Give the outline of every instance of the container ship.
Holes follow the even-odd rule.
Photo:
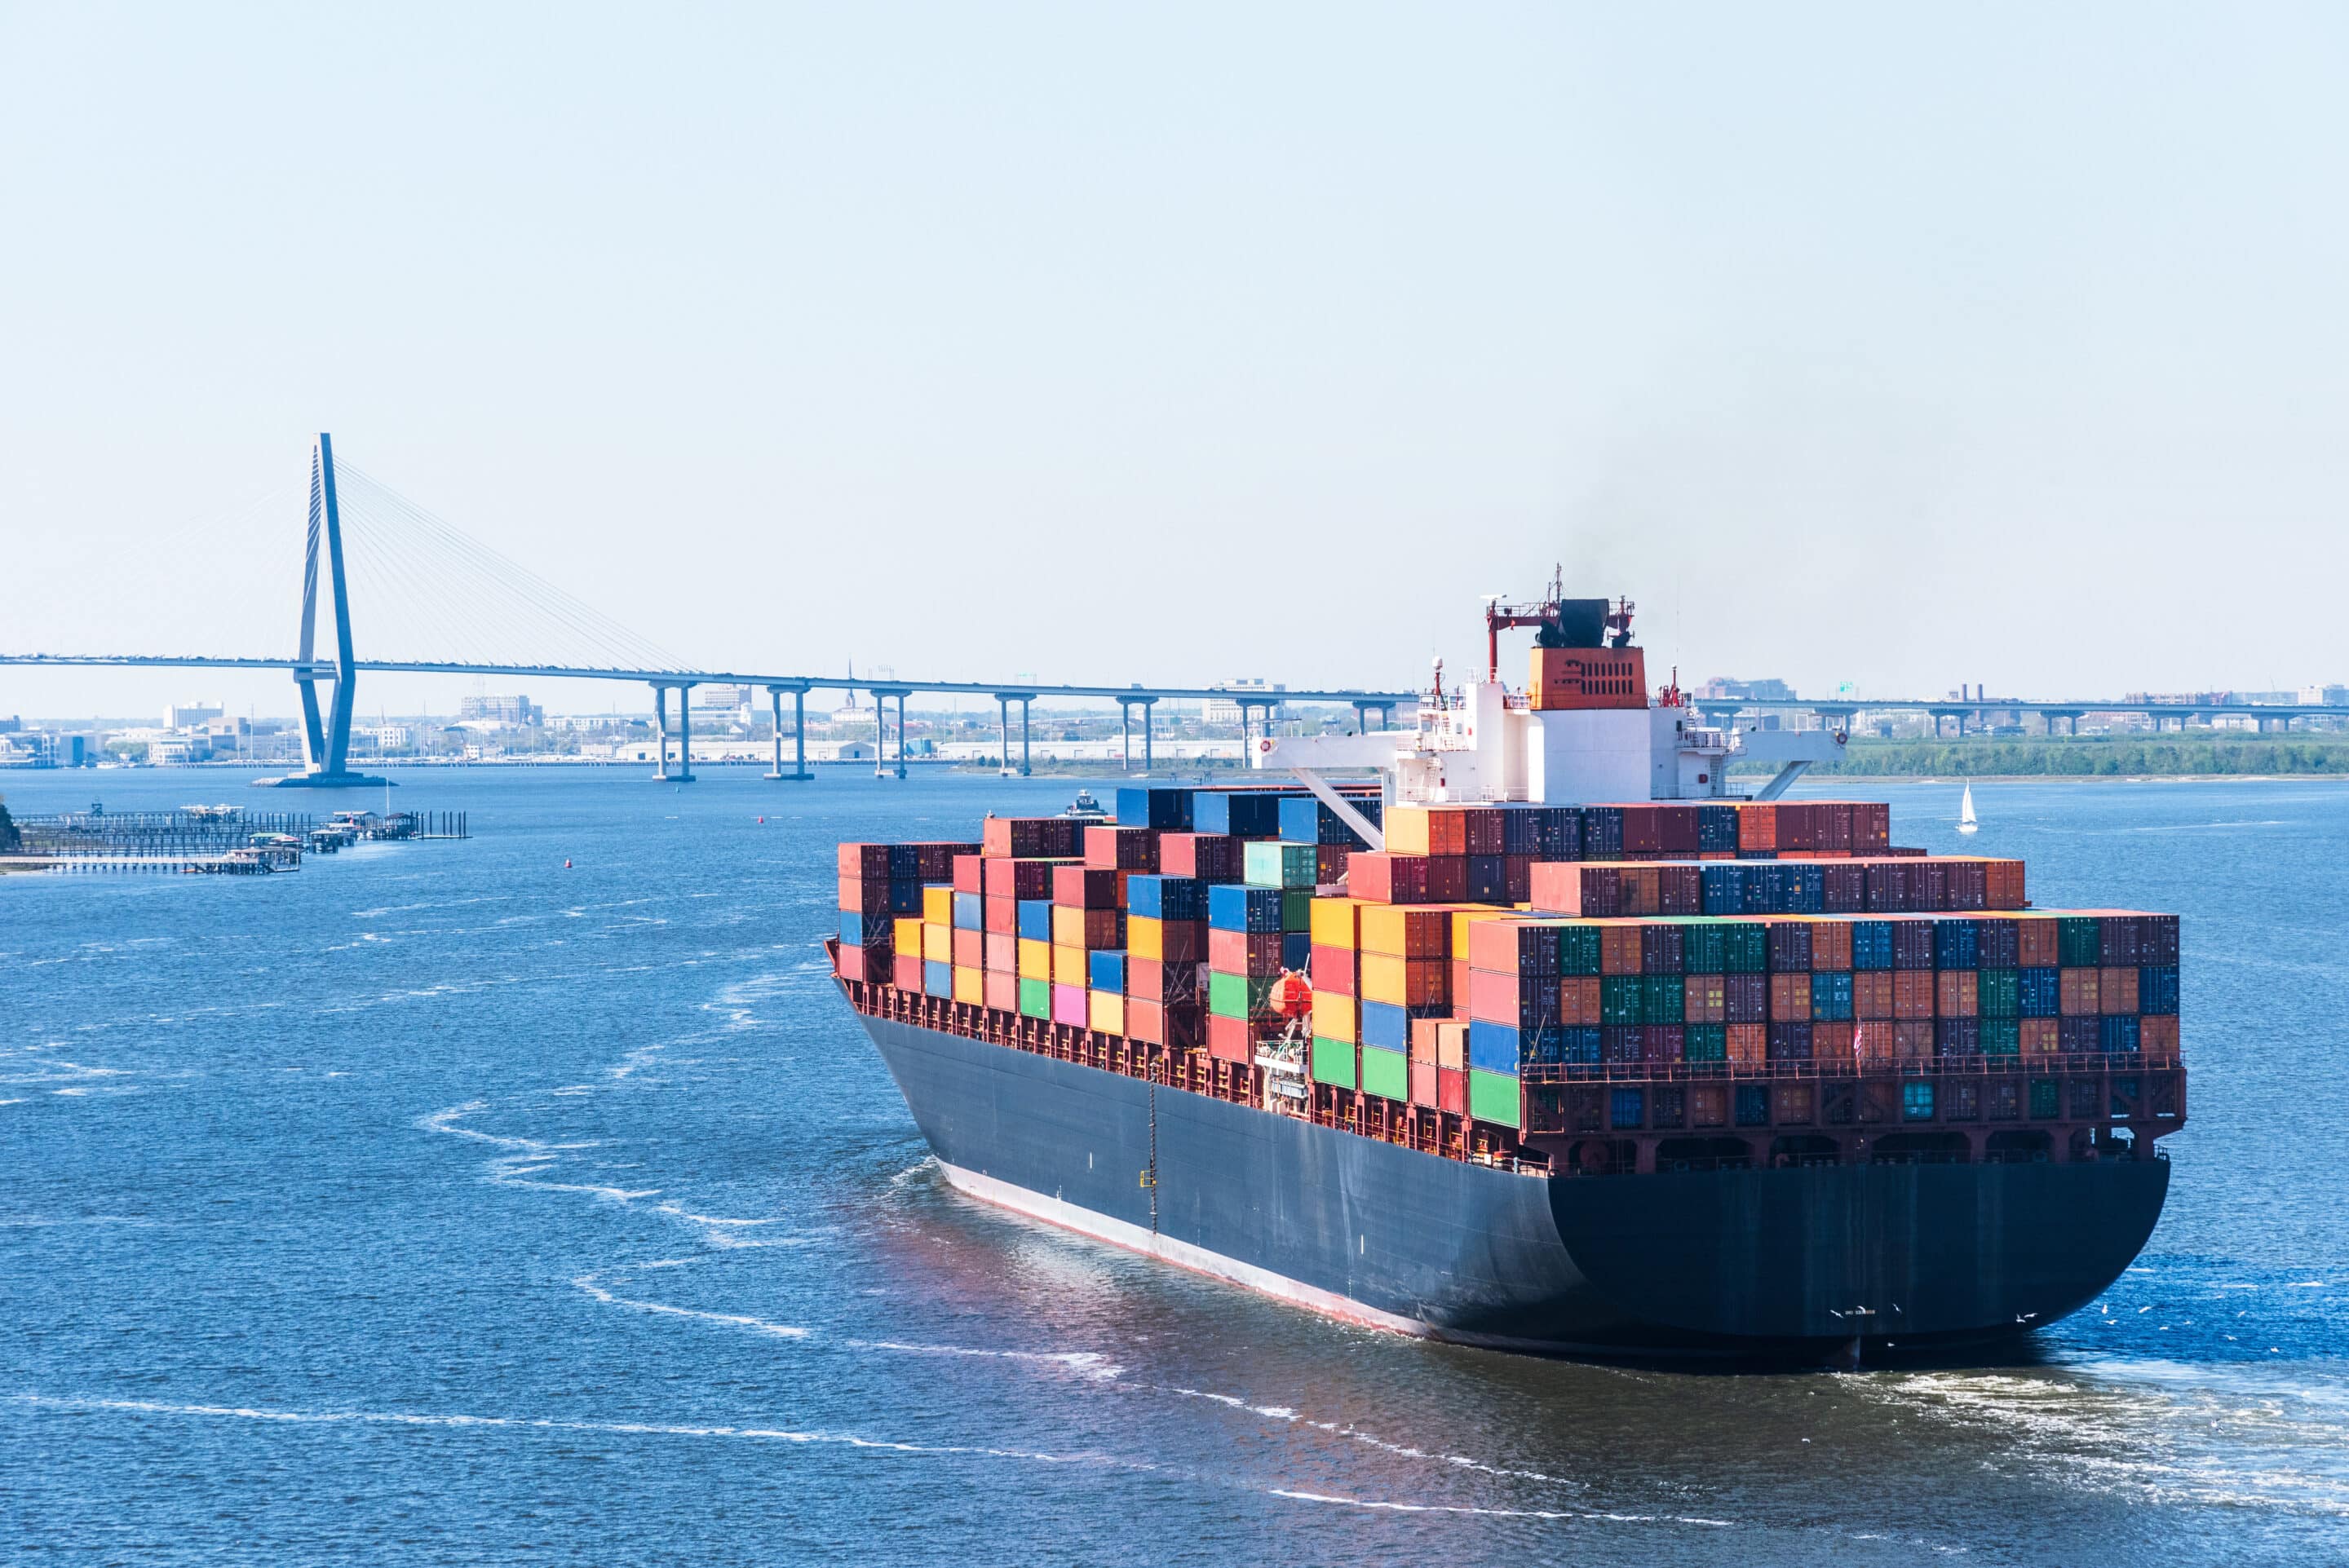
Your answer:
[[[1112,819],[987,817],[976,842],[843,843],[834,972],[951,1183],[975,1197],[1353,1323],[1499,1349],[1587,1356],[1798,1358],[1848,1367],[1881,1351],[1979,1345],[2030,1333],[2093,1301],[2140,1253],[2163,1208],[2170,1170],[2156,1143],[2185,1122],[2175,915],[2033,906],[2022,861],[1896,847],[1886,804],[1782,798],[1804,768],[1839,752],[1841,735],[1708,727],[1670,683],[1651,691],[1627,602],[1566,599],[1555,585],[1546,600],[1485,606],[1488,665],[1391,731],[1249,740],[1249,786],[1119,789]],[[1526,685],[1500,679],[1501,633],[1535,633]],[[1750,796],[1731,793],[1733,766],[1779,765]]]

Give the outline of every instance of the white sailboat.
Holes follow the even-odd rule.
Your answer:
[[[1958,831],[1962,834],[1971,834],[1978,831],[1978,824],[1970,783],[1964,787]]]

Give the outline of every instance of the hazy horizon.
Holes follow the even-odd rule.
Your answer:
[[[1482,663],[1481,595],[1532,596],[1563,561],[1572,591],[1633,597],[1654,675],[1780,676],[1804,691],[1934,696],[1964,682],[2030,697],[2349,680],[2337,608],[2349,476],[2343,13],[2328,8],[1982,7],[1940,17],[1870,9],[856,7],[215,9],[0,6],[0,211],[6,604],[0,651],[287,654],[295,643],[308,443],[327,428],[346,459],[697,667],[812,672],[887,665],[907,678],[1408,686]],[[198,696],[281,714],[294,704],[284,675],[0,669],[0,714],[140,713]],[[432,617],[377,593],[354,606],[360,656],[419,657]],[[470,679],[367,676],[361,710],[454,709]],[[523,684],[556,708],[640,707],[646,696]]]

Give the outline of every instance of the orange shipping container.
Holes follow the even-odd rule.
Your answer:
[[[2091,967],[2061,969],[2059,982],[2059,1013],[2065,1016],[2095,1016],[2102,1011],[2100,996],[2100,970]]]
[[[1852,925],[1850,920],[1820,916],[1812,921],[1812,967],[1816,970],[1841,971],[1852,968]]]
[[[1894,1017],[1899,1020],[1930,1020],[1933,1016],[1935,975],[1929,971],[1904,971],[1892,972]]]
[[[2101,1012],[2109,1015],[2136,1015],[2139,1009],[2138,970],[2131,966],[2109,966],[2100,969],[2099,995]]]
[[[1985,862],[1986,903],[1989,908],[1996,910],[2021,910],[2026,903],[2024,862],[2020,860],[1993,859]]]
[[[1604,975],[1638,975],[1642,970],[1641,931],[1638,923],[1609,923],[1601,929],[1601,971]]]
[[[1934,1056],[1934,1026],[1930,1019],[1896,1021],[1893,1026],[1896,1056],[1904,1059],[1926,1058]]]
[[[1856,1058],[1861,1061],[1891,1060],[1898,1055],[1894,1023],[1888,1019],[1868,1019],[1854,1025],[1853,1049]],[[1814,1026],[1815,1040],[1817,1026]]]
[[[2020,1048],[2025,1055],[2052,1055],[2058,1051],[2060,1041],[2059,1021],[2055,1018],[2033,1017],[2021,1020],[2019,1026]]]
[[[1726,1026],[1727,1056],[1732,1062],[1756,1063],[1765,1060],[1767,1056],[1767,1026],[1761,1024],[1733,1024]]]
[[[1936,1016],[1959,1020],[1979,1016],[1979,987],[1977,972],[1969,971],[1940,971],[1936,977]]]
[[[1746,803],[1738,808],[1739,849],[1744,850],[1774,850],[1777,848],[1776,827],[1776,805],[1770,803]]]
[[[1602,1022],[1601,1003],[1602,985],[1597,976],[1569,977],[1560,980],[1558,1015],[1560,1024],[1568,1026],[1599,1026]],[[1697,983],[1692,977],[1689,983],[1692,994]]]
[[[2017,920],[2019,959],[2022,967],[2055,967],[2059,965],[2058,922],[2054,916],[2026,916]]]
[[[1359,910],[1361,951],[1400,958],[1444,958],[1449,956],[1450,911],[1439,908],[1382,904],[1362,904]]]
[[[1894,973],[1888,971],[1860,971],[1854,974],[1854,1016],[1857,1020],[1889,1020],[1896,1015]]]
[[[1469,852],[1466,841],[1466,818],[1462,808],[1455,807],[1395,806],[1387,815],[1381,828],[1389,852],[1420,855],[1464,855]]]
[[[2174,1015],[2144,1016],[2140,1022],[2140,1050],[2148,1056],[2174,1057],[2179,1048],[2179,1019]]]
[[[1856,1026],[1848,1022],[1814,1023],[1812,1030],[1812,1059],[1845,1063],[1853,1059]]]
[[[1774,1022],[1806,1022],[1811,1018],[1811,976],[1807,972],[1774,974],[1769,976],[1769,1017]]]
[[[1684,1022],[1690,1024],[1725,1022],[1725,977],[1718,975],[1691,975],[1684,981]],[[1599,981],[1589,980],[1581,983],[1593,987],[1594,1006]],[[1589,1021],[1596,1024],[1599,1020],[1595,1012]]]

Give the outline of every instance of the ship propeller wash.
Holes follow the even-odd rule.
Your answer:
[[[988,817],[975,841],[841,845],[836,975],[952,1184],[984,1200],[1355,1323],[1500,1348],[1565,1354],[1799,1357],[1843,1366],[1884,1350],[1984,1343],[2034,1331],[2091,1302],[2140,1253],[2162,1210],[2170,1171],[2155,1143],[2185,1122],[2175,915],[2033,907],[2021,861],[1899,848],[1882,802],[1782,798],[1806,767],[1840,755],[1843,736],[1705,726],[1671,682],[1651,690],[1628,601],[1566,599],[1557,585],[1534,603],[1487,603],[1485,678],[1424,697],[1413,725],[1365,735],[1255,739],[1249,787],[1120,789],[1113,820]],[[1501,633],[1534,632],[1525,686],[1500,679]],[[1751,794],[1733,790],[1731,771],[1775,767]]]

